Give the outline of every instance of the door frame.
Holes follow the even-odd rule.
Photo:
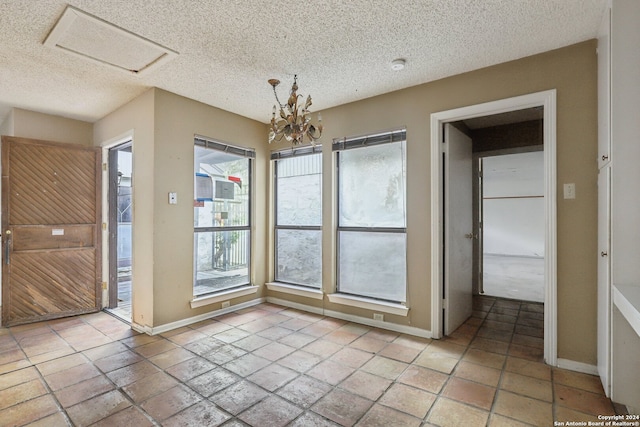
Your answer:
[[[110,266],[112,255],[110,252],[109,222],[110,218],[109,192],[110,188],[109,177],[109,167],[110,169],[109,154],[111,149],[130,142],[132,149],[132,162],[134,154],[134,131],[130,130],[118,136],[103,142],[100,145],[102,152],[102,231],[102,273],[103,291],[102,308],[107,308],[110,304],[109,300]],[[132,276],[131,302],[132,316],[133,320],[134,303],[133,305],[134,289],[135,283]],[[132,275],[135,270],[133,269],[134,256],[132,247]]]
[[[544,91],[434,113],[430,115],[431,135],[431,257],[431,330],[433,338],[441,338],[443,323],[442,315],[444,290],[443,285],[444,270],[443,265],[444,254],[443,239],[443,190],[444,186],[442,153],[443,127],[444,123],[542,106],[543,110],[544,190],[545,202],[545,296],[544,319],[544,362],[555,367],[557,362],[557,240],[556,157],[556,89]]]

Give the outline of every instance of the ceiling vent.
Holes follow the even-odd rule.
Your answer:
[[[64,12],[45,40],[44,45],[61,49],[67,52],[138,75],[145,73],[152,68],[167,62],[177,56],[177,52],[123,29],[68,5]]]

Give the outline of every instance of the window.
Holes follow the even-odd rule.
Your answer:
[[[194,272],[194,297],[249,284],[249,273],[250,261],[251,161],[255,156],[255,151],[235,147],[196,137],[194,148]]]
[[[271,157],[275,163],[275,281],[321,289],[322,279],[322,233],[321,229],[322,217],[322,155],[320,146],[273,152]]]
[[[393,132],[348,140],[334,141],[333,150],[337,151],[338,207],[338,249],[337,253],[338,279],[338,292],[348,294],[402,303],[406,302],[406,211],[405,194],[406,172],[406,131]]]

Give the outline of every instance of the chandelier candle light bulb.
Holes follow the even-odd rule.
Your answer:
[[[273,108],[269,134],[269,143],[276,141],[280,141],[284,138],[293,145],[299,145],[304,143],[305,138],[313,145],[321,136],[323,128],[321,115],[318,113],[318,125],[311,124],[311,113],[308,108],[312,105],[311,95],[308,96],[304,105],[299,105],[298,100],[303,96],[298,94],[297,75],[295,75],[294,80],[287,103],[283,105],[279,100],[276,89],[280,82],[278,79],[271,79],[267,82],[272,86],[279,110],[280,120],[276,120],[276,114],[277,108],[275,104]]]

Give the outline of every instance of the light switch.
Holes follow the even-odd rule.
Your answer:
[[[177,204],[177,193],[175,192],[170,192],[169,195],[169,204]]]
[[[575,188],[575,184],[573,183],[567,183],[569,184],[564,184],[564,199],[575,199],[576,197]]]

